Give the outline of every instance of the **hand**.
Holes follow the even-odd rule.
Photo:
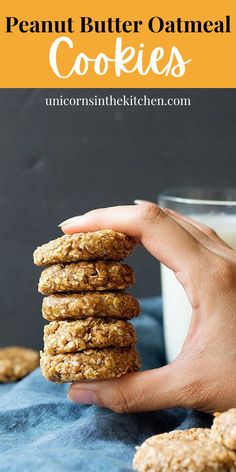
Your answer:
[[[177,278],[184,288],[192,307],[192,315],[190,327],[181,352],[174,362],[164,367],[143,372],[128,374],[118,379],[74,384],[69,389],[69,399],[81,403],[93,403],[107,407],[117,412],[147,411],[173,407],[182,407],[198,409],[206,412],[223,411],[236,406],[236,378],[235,374],[236,358],[236,253],[231,249],[210,229],[169,210],[163,210],[153,203],[144,202],[135,206],[125,206],[95,210],[62,223],[62,230],[66,233],[93,231],[108,228],[123,232],[138,239],[152,255],[175,272]]]

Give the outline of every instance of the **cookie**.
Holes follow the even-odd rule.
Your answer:
[[[87,260],[87,261],[98,260],[111,260],[118,261],[130,255],[136,244],[136,240],[122,233],[107,229],[93,232],[72,234],[73,235],[65,235],[49,242],[37,248],[34,253],[34,263],[39,266],[41,266],[58,263],[66,263]]]
[[[7,382],[13,382],[20,379],[24,377],[36,368],[39,364],[39,353],[36,351],[31,349],[15,346],[12,347],[0,348],[0,382],[6,383]]]
[[[84,318],[89,316],[98,317],[106,317],[128,319],[135,317],[140,313],[140,307],[138,301],[130,294],[123,292],[87,292],[67,294],[57,294],[46,297],[43,299],[42,310],[43,317],[49,321],[58,320]]]
[[[139,356],[133,347],[129,348],[114,348],[98,350],[92,349],[83,351],[78,353],[50,355],[43,352],[41,354],[41,360],[40,362],[43,375],[50,381],[61,383],[74,382],[86,380],[99,380],[116,378],[128,373],[133,372],[138,370],[140,366]]]
[[[128,347],[134,345],[136,341],[136,336],[133,326],[127,322],[119,320],[94,318],[90,317],[75,321],[53,321],[44,327],[44,351],[49,354],[67,353],[81,351],[87,349],[99,349],[107,347]]]
[[[210,434],[211,439],[219,442],[228,448],[236,451],[236,407],[229,410],[220,414],[217,414],[214,420],[213,425],[211,429],[211,436]]]
[[[222,472],[229,471],[236,471],[235,461],[236,455],[234,452],[227,449],[221,444],[209,440],[209,429],[206,433],[202,430],[198,433],[194,430],[180,432],[180,431],[167,434],[159,435],[149,438],[138,448],[133,461],[133,468],[139,472],[153,471],[151,472],[167,472],[171,471],[182,472],[203,472],[218,471]]]
[[[176,430],[169,432],[150,437],[145,442],[149,444],[156,444],[156,442],[164,441],[164,443],[169,442],[175,440],[182,440],[180,439],[192,441],[199,440],[208,440],[210,436],[210,431],[212,431],[208,428],[190,428],[192,429],[182,430]]]
[[[74,292],[88,290],[122,290],[128,287],[134,283],[134,272],[128,265],[117,262],[109,262],[100,261],[96,262],[84,262],[65,264],[55,264],[43,270],[40,277],[38,288],[39,292],[43,294],[51,294],[59,292]]]

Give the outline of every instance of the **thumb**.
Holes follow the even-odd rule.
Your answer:
[[[68,398],[76,403],[89,404],[96,404],[100,406],[106,407],[116,412],[121,413],[144,411],[184,406],[183,383],[183,375],[180,374],[173,363],[164,367],[147,371],[128,374],[113,380],[107,380],[92,382],[84,382],[72,384],[68,393]]]

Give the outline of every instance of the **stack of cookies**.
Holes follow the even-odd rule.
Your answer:
[[[34,263],[39,266],[50,266],[43,270],[39,282],[38,291],[46,296],[43,301],[42,310],[43,317],[51,322],[44,329],[44,350],[41,354],[41,367],[43,375],[50,381],[59,382],[72,382],[84,380],[96,380],[114,378],[139,369],[140,363],[138,355],[135,349],[136,335],[133,327],[127,320],[137,316],[140,310],[138,302],[131,294],[126,293],[125,289],[134,284],[134,272],[128,265],[118,262],[133,252],[136,243],[134,239],[123,234],[108,229],[100,231],[65,235],[37,248],[34,254]]]

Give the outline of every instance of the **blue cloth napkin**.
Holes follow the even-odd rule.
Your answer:
[[[149,436],[174,429],[184,429],[192,427],[206,427],[210,425],[212,420],[210,415],[192,411],[176,409],[146,413],[124,414],[116,414],[106,409],[93,406],[84,406],[71,403],[66,397],[68,386],[50,383],[45,380],[38,369],[18,383],[0,386],[0,472],[20,472],[119,472],[130,472],[135,446],[140,444]],[[142,358],[143,368],[153,368],[163,365],[165,361],[161,309],[161,301],[159,297],[141,300],[142,314],[134,323],[139,339],[138,348]]]

